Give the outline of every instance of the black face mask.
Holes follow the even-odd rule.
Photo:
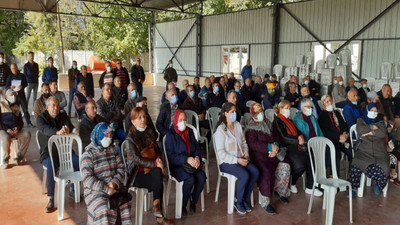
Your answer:
[[[45,93],[41,95],[43,96],[43,97],[47,99],[48,98],[50,97],[50,93]]]

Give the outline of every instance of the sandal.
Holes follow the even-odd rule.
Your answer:
[[[163,225],[173,225],[173,223],[174,225],[173,220],[168,219],[164,218],[163,219],[161,223],[158,222],[158,224]]]
[[[157,217],[158,218],[159,218],[163,217],[160,206],[158,203],[157,205],[153,205],[152,211],[153,215]]]

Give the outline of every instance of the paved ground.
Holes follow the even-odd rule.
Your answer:
[[[28,161],[20,166],[15,166],[7,170],[0,169],[0,224],[15,225],[27,224],[31,225],[60,224],[86,224],[86,207],[83,201],[76,205],[73,200],[66,198],[65,209],[65,220],[57,222],[57,212],[47,214],[43,212],[47,202],[47,196],[41,194],[41,186],[43,170],[39,161],[39,151],[33,136],[26,157]],[[210,178],[211,192],[205,195],[205,211],[194,214],[175,221],[178,224],[291,224],[295,225],[306,224],[313,224],[317,225],[324,224],[326,212],[322,210],[322,198],[315,198],[312,214],[308,215],[307,210],[309,198],[301,189],[301,180],[297,185],[300,192],[289,197],[290,203],[284,206],[277,198],[272,198],[272,203],[279,214],[272,216],[268,215],[257,203],[251,213],[240,215],[236,212],[230,215],[227,214],[227,184],[226,179],[222,178],[220,194],[218,203],[214,202],[217,173],[216,163],[214,154],[211,154],[210,165]],[[373,194],[373,188],[367,187],[363,198],[355,198],[353,202],[353,212],[354,224],[366,225],[371,224],[399,224],[400,200],[400,190],[393,185],[389,185],[388,196],[384,198]],[[345,193],[337,193],[333,224],[349,224],[349,211],[348,200]],[[146,86],[143,91],[149,99],[149,110],[154,122],[159,111],[159,104],[164,87],[150,87]],[[175,210],[175,185],[172,185],[169,206],[168,216],[173,219]],[[156,224],[154,218],[151,213],[145,212],[143,224]],[[255,203],[259,194],[255,188]],[[31,127],[30,132],[33,134],[37,131]],[[100,95],[100,91],[96,90],[97,99]],[[73,122],[77,125],[77,120],[73,117]],[[136,211],[133,203],[132,212]],[[132,214],[133,222],[136,215]]]

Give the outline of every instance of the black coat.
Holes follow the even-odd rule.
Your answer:
[[[107,122],[103,116],[97,115],[94,120],[95,121],[91,121],[86,114],[87,113],[83,113],[81,123],[80,121],[79,128],[79,135],[82,141],[82,147],[84,148],[88,145],[89,145],[91,141],[90,139],[91,133],[96,125],[101,122],[103,122],[107,123]]]
[[[164,136],[165,136],[169,129],[171,124],[171,106],[169,102],[167,101],[161,105],[159,114],[156,121],[156,126],[157,130],[159,133],[159,140],[162,141]],[[179,105],[177,110],[180,109]]]
[[[336,150],[340,150],[344,148],[343,144],[339,143],[340,135],[344,133],[348,131],[348,127],[342,116],[340,112],[336,110],[333,111],[338,119],[340,131],[332,121],[330,117],[330,112],[323,110],[319,116],[318,121],[320,127],[325,137],[331,140],[335,146]],[[336,151],[337,153],[339,152],[340,154],[340,151]]]

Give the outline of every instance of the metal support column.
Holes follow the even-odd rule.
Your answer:
[[[148,37],[149,41],[148,45],[149,51],[149,73],[155,72],[155,70],[153,66],[154,52],[154,48],[153,44],[154,38],[154,34],[155,16],[153,11],[152,13],[152,22],[148,24]]]
[[[196,20],[196,60],[196,76],[202,76],[202,15],[198,14]]]
[[[280,23],[280,13],[281,3],[277,2],[273,4],[273,16],[272,33],[272,37],[271,56],[271,63],[270,74],[274,73],[273,72],[273,67],[278,63],[279,59],[279,43]]]

